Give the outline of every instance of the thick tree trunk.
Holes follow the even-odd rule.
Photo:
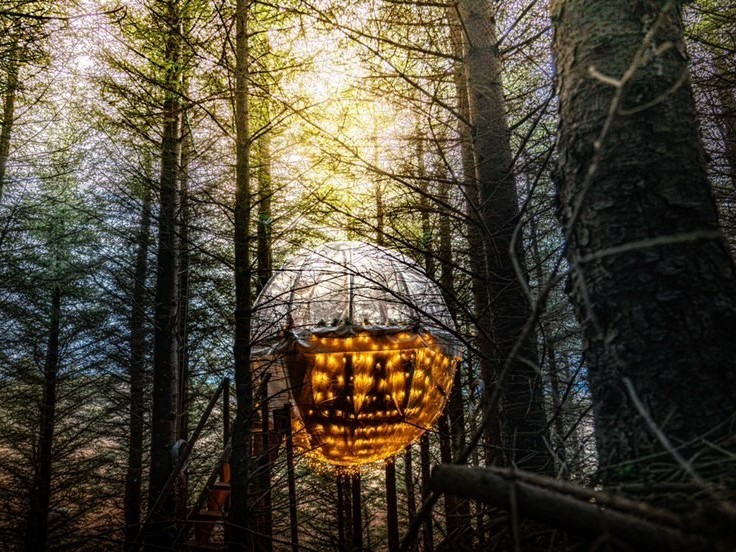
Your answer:
[[[700,476],[734,477],[734,471],[721,462],[708,463],[715,450],[704,442],[719,444],[733,456],[735,448],[733,437],[736,402],[736,371],[732,368],[736,352],[736,273],[719,231],[712,193],[707,183],[682,38],[677,3],[660,1],[635,4],[624,0],[570,0],[553,2],[554,54],[560,91],[559,192],[562,218],[569,236],[568,256],[572,269],[572,298],[583,328],[603,480],[608,482],[649,481],[671,476],[670,469],[679,469],[671,448],[678,448],[680,456],[692,460]]]
[[[251,293],[250,238],[251,196],[249,184],[249,157],[251,145],[248,116],[248,38],[247,34],[250,0],[236,0],[235,81],[234,101],[235,107],[236,151],[235,213],[234,228],[235,275],[235,291],[236,295],[234,351],[237,407],[234,427],[231,463],[232,470],[231,536],[230,550],[253,550],[255,545],[253,534],[255,523],[254,509],[248,498],[248,489],[251,478],[251,430],[253,418],[253,385],[250,368],[250,335],[252,298]]]
[[[38,442],[26,529],[25,552],[44,552],[48,546],[48,521],[51,493],[52,469],[52,454],[56,416],[58,372],[59,366],[59,348],[61,305],[61,290],[58,285],[53,288],[52,295],[48,343],[44,367],[43,392],[40,415],[40,425]]]
[[[19,83],[18,79],[19,65],[18,57],[19,51],[17,38],[14,38],[12,43],[8,51],[9,60],[9,64],[6,75],[6,84],[2,99],[3,104],[2,109],[2,118],[0,132],[0,202],[1,204],[5,186],[5,178],[10,151],[11,136],[14,122],[15,102]]]
[[[459,0],[458,9],[465,35],[465,66],[479,196],[480,217],[484,226],[483,240],[488,272],[487,284],[490,292],[491,332],[495,350],[491,363],[491,374],[484,374],[495,384],[530,314],[530,308],[521,283],[517,279],[513,266],[513,258],[525,273],[526,267],[520,239],[511,251],[512,236],[519,217],[518,201],[501,78],[501,62],[497,43],[494,20],[489,0]],[[545,442],[546,424],[542,398],[541,378],[536,367],[538,361],[535,335],[529,335],[511,362],[510,372],[503,383],[500,405],[503,444],[510,462],[522,469],[544,472],[551,470],[551,458]]]
[[[151,190],[145,190],[141,213],[140,227],[138,233],[130,320],[130,365],[129,369],[130,387],[128,454],[124,502],[125,530],[125,551],[138,550],[138,545],[135,540],[140,531],[142,490],[145,413],[144,389],[145,383],[146,345],[145,313],[146,295],[146,279],[148,268],[148,253],[150,241],[151,209]]]
[[[177,330],[177,185],[179,174],[180,140],[180,59],[181,37],[180,7],[177,0],[169,0],[165,6],[166,42],[164,56],[168,69],[165,78],[166,93],[163,106],[163,133],[161,151],[160,200],[158,238],[153,367],[153,397],[149,497],[149,510],[159,501],[158,511],[149,513],[151,526],[146,539],[152,546],[166,546],[171,540],[173,530],[174,506],[173,493],[158,499],[171,471],[171,448],[176,438],[176,418],[178,401],[177,368],[178,343]]]

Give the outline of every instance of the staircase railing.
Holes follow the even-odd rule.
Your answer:
[[[141,543],[141,539],[151,521],[159,512],[166,498],[173,488],[174,484],[186,466],[188,459],[208,420],[216,404],[223,392],[226,399],[223,405],[223,411],[226,428],[225,430],[229,435],[229,396],[230,378],[224,378],[218,386],[214,394],[211,398],[189,440],[182,446],[176,462],[165,484],[153,505],[149,510],[141,526],[135,542]]]

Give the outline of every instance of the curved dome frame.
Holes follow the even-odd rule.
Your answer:
[[[454,326],[439,289],[414,262],[394,251],[361,242],[332,242],[300,255],[275,274],[263,289],[254,306],[253,327],[253,369],[256,374],[271,373],[267,392],[275,405],[292,403],[294,429],[305,429],[296,443],[318,459],[338,466],[354,466],[393,456],[420,436],[440,415],[449,396],[460,349],[452,333]]]

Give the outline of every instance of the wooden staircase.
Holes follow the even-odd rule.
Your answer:
[[[230,466],[228,462],[230,447],[228,443],[217,465],[182,529],[181,536],[185,538],[194,527],[194,539],[184,542],[182,550],[186,552],[199,552],[226,551],[229,538],[226,521],[230,506]],[[254,497],[252,503],[256,505],[257,534],[262,535],[270,535],[270,527],[263,527],[269,514],[264,510],[270,506],[270,473],[278,457],[282,443],[290,428],[290,409],[286,408],[274,412],[273,422],[267,424],[259,420],[258,426],[251,428],[251,448],[254,460],[254,476],[249,488],[249,493]],[[258,550],[271,550],[271,541],[259,543]],[[263,419],[269,420],[268,410],[261,412],[267,416]],[[264,501],[265,496],[269,497],[268,502]]]
[[[230,467],[227,462],[221,465],[219,477],[217,481],[209,487],[205,489],[206,507],[194,513],[194,520],[190,514],[190,522],[194,527],[194,539],[186,542],[183,549],[188,552],[225,551],[227,540],[224,531],[226,527],[224,523],[229,509],[230,495]],[[221,537],[214,542],[212,537],[216,527],[223,529]]]

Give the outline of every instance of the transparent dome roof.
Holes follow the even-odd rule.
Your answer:
[[[270,339],[287,329],[296,331],[350,325],[369,327],[374,326],[405,326],[417,324],[429,329],[448,330],[453,328],[453,323],[438,287],[417,264],[400,253],[363,242],[348,241],[326,243],[309,252],[300,254],[277,272],[261,292],[254,306],[253,337],[256,342]]]
[[[438,420],[450,394],[460,351],[452,332],[453,324],[439,289],[414,262],[396,252],[362,242],[332,242],[297,257],[272,276],[257,299],[253,319],[252,372],[266,379],[266,395],[273,409],[290,408],[296,447],[317,461],[344,467],[379,461],[399,453]]]

